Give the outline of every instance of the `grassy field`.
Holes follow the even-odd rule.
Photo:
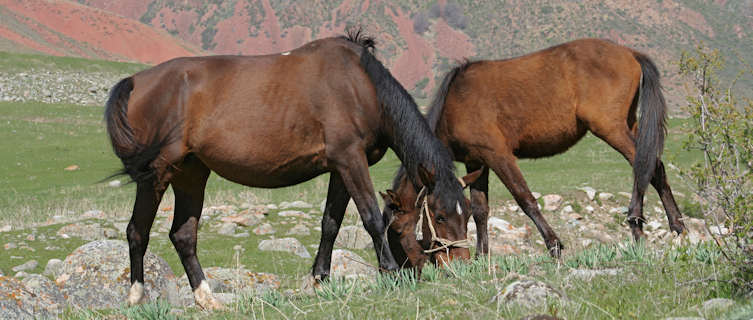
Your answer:
[[[696,281],[702,278],[728,278],[730,273],[713,247],[704,246],[657,250],[628,244],[598,246],[590,249],[567,251],[564,261],[556,261],[540,255],[496,256],[493,260],[454,265],[449,271],[430,268],[420,283],[382,276],[373,282],[331,282],[313,296],[300,295],[284,296],[282,290],[298,288],[301,277],[309,273],[313,259],[303,259],[293,255],[255,250],[259,242],[267,237],[252,234],[247,238],[233,238],[202,229],[199,236],[199,256],[204,266],[236,266],[232,247],[238,243],[247,249],[240,258],[240,264],[253,271],[276,273],[282,281],[282,289],[259,297],[249,297],[231,306],[228,312],[209,315],[190,308],[180,316],[191,318],[440,318],[518,318],[533,311],[491,301],[496,293],[514,280],[532,278],[546,282],[567,295],[566,299],[549,302],[539,313],[555,314],[570,319],[649,319],[699,314],[693,309],[706,299],[717,297],[738,297],[722,282]],[[89,210],[102,210],[106,217],[98,223],[128,221],[134,194],[134,184],[111,188],[102,180],[118,170],[121,164],[111,151],[102,120],[103,108],[58,104],[0,102],[0,207],[0,225],[13,225],[14,231],[0,233],[0,243],[27,243],[35,251],[19,248],[3,250],[0,269],[7,270],[29,259],[37,259],[41,265],[28,272],[41,273],[47,259],[63,257],[87,241],[74,238],[63,241],[49,240],[65,223],[51,221],[52,216],[74,219]],[[631,191],[632,171],[622,156],[590,134],[565,154],[545,159],[519,161],[531,189],[542,194],[555,193],[574,198],[577,187],[586,186],[609,192]],[[328,176],[324,175],[300,185],[278,189],[257,189],[237,185],[213,174],[208,184],[206,206],[279,203],[283,201],[303,200],[317,207],[326,195]],[[11,55],[0,53],[0,69],[11,72],[27,69],[89,70],[127,74],[138,70],[144,66],[69,58],[53,58],[30,55]],[[663,159],[677,167],[687,167],[700,156],[682,150],[687,122],[674,118],[669,123],[669,134]],[[97,318],[106,313],[121,313],[133,318],[169,316],[170,307],[159,302],[144,307],[97,312],[72,310],[65,316],[73,318]],[[177,276],[183,274],[183,269],[166,233],[156,231],[166,215],[161,211],[149,249],[166,259]],[[389,153],[369,171],[377,190],[387,189],[399,164],[394,154]],[[618,276],[598,276],[588,281],[567,277],[575,268],[621,268]],[[690,194],[673,169],[669,171],[670,182],[674,190],[687,195],[678,198],[684,214],[695,214]],[[492,208],[510,200],[511,196],[497,178],[493,178],[490,185]],[[753,305],[740,301],[737,308],[726,313],[703,315],[711,320],[753,313]],[[290,219],[269,215],[267,221],[274,225],[279,236],[294,225]],[[312,235],[299,238],[313,256],[320,234],[312,229]],[[352,250],[374,265],[374,250]],[[172,208],[172,196],[168,191],[161,208]],[[359,223],[355,214],[346,216],[345,225]],[[650,190],[648,202],[655,203],[658,199],[655,192]],[[28,241],[28,233],[48,240]],[[533,225],[523,216],[514,223]],[[459,165],[458,176],[466,171]],[[76,165],[76,171],[64,169]]]

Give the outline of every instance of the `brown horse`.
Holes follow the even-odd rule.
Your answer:
[[[323,214],[321,240],[311,275],[321,281],[329,275],[332,249],[349,199],[353,198],[366,229],[372,238],[380,268],[387,271],[399,268],[389,250],[385,235],[390,216],[381,216],[367,167],[380,160],[388,147],[396,152],[414,183],[430,186],[429,207],[447,221],[436,230],[442,237],[453,240],[466,239],[466,223],[470,213],[470,206],[454,173],[450,153],[434,135],[411,97],[371,52],[373,41],[354,30],[346,37],[320,39],[286,53],[262,56],[220,56],[181,58],[169,61],[122,80],[113,88],[105,109],[105,120],[114,151],[124,164],[124,170],[138,185],[132,217],[126,231],[130,248],[131,284],[128,301],[135,305],[143,300],[143,258],[157,208],[168,185],[172,185],[175,196],[175,215],[169,236],[183,264],[198,305],[204,308],[222,307],[212,295],[197,257],[197,229],[202,209],[205,185],[211,170],[232,181],[249,186],[271,188],[294,185],[328,172],[330,176],[326,207]]]
[[[658,192],[664,205],[671,230],[681,234],[685,228],[667,181],[663,164],[660,159],[664,141],[666,105],[661,90],[657,68],[647,56],[611,42],[593,39],[581,39],[520,57],[506,60],[469,62],[457,67],[446,75],[432,104],[427,117],[438,138],[450,148],[455,160],[464,163],[469,172],[483,167],[481,176],[471,185],[472,214],[477,225],[477,255],[488,253],[487,219],[488,215],[488,168],[492,169],[506,186],[525,213],[533,220],[552,255],[559,256],[562,244],[543,216],[516,163],[517,158],[541,158],[564,152],[590,131],[622,154],[633,165],[634,183],[628,218],[634,239],[642,237],[642,204],[645,190],[649,181]],[[417,192],[405,179],[404,171],[399,170],[392,189],[406,216],[398,221],[416,224],[409,217],[419,215],[414,204]],[[393,249],[393,253],[419,257],[414,244]],[[393,224],[391,228],[401,237],[400,243],[410,242],[413,236],[400,233],[410,227]],[[640,122],[636,116],[639,104],[641,108]],[[391,211],[390,205],[384,211]]]

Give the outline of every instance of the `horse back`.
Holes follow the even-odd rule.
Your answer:
[[[593,39],[582,39],[553,47],[513,59],[472,62],[462,73],[457,75],[447,93],[443,115],[438,126],[438,135],[450,145],[462,146],[476,145],[499,150],[504,149],[522,158],[534,158],[553,155],[565,151],[582,137],[592,123],[606,120],[624,125],[628,112],[636,112],[631,107],[641,76],[640,66],[636,61],[631,50],[608,41]],[[455,152],[466,153],[470,150],[466,148]]]

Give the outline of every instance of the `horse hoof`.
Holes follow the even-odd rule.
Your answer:
[[[146,297],[144,294],[144,289],[143,284],[137,281],[133,283],[129,291],[128,300],[128,305],[133,306],[140,304],[146,303]]]
[[[687,229],[684,224],[680,221],[677,222],[670,225],[670,230],[678,235],[682,235],[687,233]]]
[[[547,242],[547,247],[551,256],[556,259],[560,259],[561,257],[561,251],[564,250],[564,246],[559,239],[556,239],[552,241],[548,243]]]
[[[202,280],[199,286],[194,292],[195,301],[198,306],[204,310],[210,311],[217,310],[223,310],[224,308],[223,304],[216,299],[213,295],[211,290],[206,280]]]

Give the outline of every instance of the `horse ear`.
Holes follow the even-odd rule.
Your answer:
[[[435,185],[435,176],[433,170],[430,170],[424,167],[423,164],[419,164],[417,170],[418,168],[418,174],[419,178],[424,185],[430,191],[432,191]]]
[[[400,203],[399,198],[395,192],[391,190],[386,190],[386,195],[385,193],[379,192],[383,199],[387,207],[394,211],[397,211],[400,207]]]
[[[466,188],[471,184],[475,182],[481,175],[485,169],[484,167],[481,168],[473,172],[469,173],[463,177],[462,178],[464,188]]]

